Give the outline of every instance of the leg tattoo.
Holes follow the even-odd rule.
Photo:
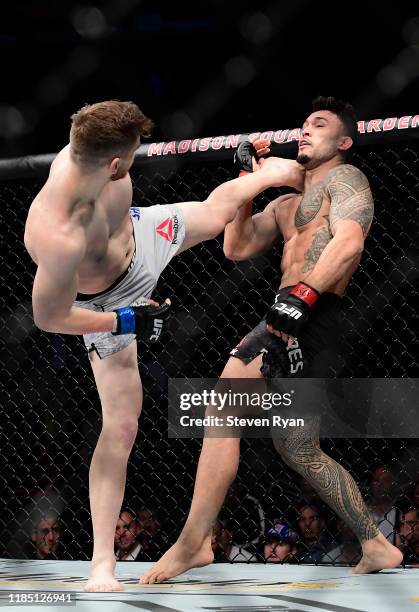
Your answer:
[[[275,447],[281,455],[284,462],[305,478],[325,502],[345,521],[362,543],[377,536],[380,532],[373,518],[362,497],[358,487],[351,475],[339,464],[321,450],[319,443],[319,421],[313,422],[309,430],[301,431],[292,434],[287,438],[278,438],[274,440]]]

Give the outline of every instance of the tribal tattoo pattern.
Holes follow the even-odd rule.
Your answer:
[[[306,422],[307,429],[292,433],[289,437],[274,440],[275,446],[285,463],[305,478],[318,494],[349,526],[361,542],[372,539],[380,533],[378,527],[364,501],[357,485],[351,475],[340,465],[321,450],[319,443],[319,419],[312,419],[311,426]]]
[[[321,207],[323,202],[324,192],[324,184],[322,183],[317,183],[310,187],[304,195],[297,209],[295,216],[295,224],[297,228],[306,225],[315,218]]]
[[[301,272],[309,272],[313,270],[322,252],[333,237],[330,228],[328,215],[323,216],[327,222],[327,226],[322,226],[314,232],[312,242],[310,246],[304,255],[305,261]]]
[[[366,177],[359,169],[351,165],[346,164],[337,167],[329,173],[326,187],[326,191],[331,198],[330,225],[334,234],[336,223],[341,220],[352,220],[357,222],[361,226],[364,237],[367,235],[373,219],[374,209],[373,197]]]

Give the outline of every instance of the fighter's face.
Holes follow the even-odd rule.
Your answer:
[[[312,169],[328,161],[338,154],[341,147],[345,139],[343,126],[338,116],[330,111],[325,110],[312,113],[306,120],[302,126],[298,152],[297,161],[307,169]]]

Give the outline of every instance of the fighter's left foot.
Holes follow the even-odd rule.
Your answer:
[[[116,580],[114,576],[115,560],[105,560],[99,563],[92,562],[91,574],[83,589],[87,592],[114,592],[123,590],[123,585]]]
[[[209,537],[204,542],[200,548],[196,549],[188,546],[183,542],[178,540],[151,569],[142,576],[139,580],[140,584],[150,584],[161,583],[187,571],[188,569],[205,566],[213,562],[214,556],[211,546],[211,538]]]
[[[389,569],[397,567],[401,564],[403,557],[401,551],[386,540],[382,534],[364,544],[363,549],[363,555],[360,561],[356,567],[352,569],[351,574],[363,574],[376,572],[385,569]]]

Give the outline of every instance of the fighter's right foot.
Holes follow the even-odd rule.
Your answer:
[[[160,583],[175,577],[194,567],[200,567],[213,563],[214,557],[211,546],[211,537],[208,537],[204,542],[201,547],[197,549],[193,549],[189,547],[183,542],[177,541],[150,570],[143,575],[140,579],[140,584],[151,584]]]
[[[92,567],[89,579],[83,589],[87,592],[111,592],[123,590],[124,586],[114,578],[114,574],[115,562],[111,563],[106,562],[98,563],[92,562]]]

